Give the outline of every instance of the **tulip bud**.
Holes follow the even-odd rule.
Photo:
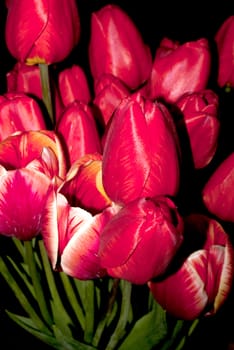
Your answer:
[[[214,156],[217,148],[220,128],[220,121],[218,118],[218,109],[219,105],[218,96],[214,91],[206,89],[202,91],[184,94],[176,103],[182,116],[178,122],[177,125],[180,131],[185,132],[189,141],[189,145],[191,149],[191,154],[195,168],[199,169],[204,167],[210,163]]]
[[[98,11],[92,13],[91,22],[91,33],[89,47],[89,60],[91,72],[94,80],[98,79],[104,74],[111,74],[121,80],[131,89],[135,89],[147,81],[149,77],[152,66],[152,58],[150,48],[144,43],[141,35],[129,16],[117,5],[110,4],[105,6]]]
[[[58,80],[60,94],[63,102],[64,106],[68,106],[68,105],[76,100],[83,102],[88,104],[91,100],[91,96],[86,76],[83,70],[80,66],[74,64],[70,67],[63,70],[59,73]]]
[[[231,15],[224,21],[218,30],[215,36],[215,41],[217,46],[218,56],[218,84],[221,88],[225,86],[233,88],[234,86],[234,64],[233,66],[234,56],[233,48],[234,42],[234,15]]]
[[[42,112],[39,106],[36,101],[32,98],[23,93],[7,93],[3,95],[0,104],[0,141],[4,140],[9,136],[18,131],[26,131],[35,130],[46,129],[46,126]]]
[[[233,191],[234,181],[234,152],[233,152],[222,161],[210,177],[206,183],[203,189],[202,194],[203,202],[210,213],[214,214],[220,219],[227,221],[234,222],[234,195]]]
[[[67,166],[70,167],[73,163],[86,154],[91,153],[101,153],[101,144],[95,119],[91,108],[86,104],[80,101],[75,101],[67,106],[61,116],[56,126],[56,131],[59,136],[62,143],[67,154],[68,163]]]
[[[112,116],[113,112],[122,100],[123,98],[127,97],[130,93],[129,89],[122,83],[122,81],[110,74],[104,74],[96,81],[95,88],[95,97],[93,103],[98,109],[100,113],[100,122],[104,127],[108,124],[109,120]]]
[[[177,101],[184,93],[198,91],[206,88],[206,87],[210,73],[211,59],[211,55],[208,40],[204,38],[195,41],[187,42],[183,44],[179,44],[179,42],[164,38],[161,42],[159,47],[156,51],[155,57],[153,62],[153,66],[148,86],[149,90],[149,97],[153,99],[158,98],[164,99],[166,102],[173,103]]]
[[[103,152],[103,185],[107,194],[113,201],[121,204],[126,203],[140,197],[153,197],[157,195],[169,195],[173,196],[177,193],[179,184],[180,172],[178,140],[173,120],[167,108],[161,103],[144,99],[141,95],[137,93],[122,100],[122,101],[116,109],[107,132]]]
[[[165,272],[165,271],[181,244],[183,239],[183,222],[174,203],[169,199],[164,197],[152,199],[141,198],[125,205],[106,225],[101,233],[99,254],[101,261],[101,266],[107,269],[108,274],[113,277],[125,279],[132,283],[143,284],[149,280]]]
[[[180,319],[191,320],[195,319],[203,315],[208,316],[216,313],[227,298],[231,290],[234,273],[234,267],[233,262],[234,254],[233,247],[229,238],[223,228],[217,221],[200,214],[192,214],[185,218],[183,249],[188,254],[183,256],[179,264],[171,267],[171,273],[168,272],[163,278],[148,282],[148,285],[156,301],[169,313],[175,317]]]
[[[62,61],[66,58],[77,44],[80,37],[80,21],[77,6],[75,0],[50,0],[46,1],[42,0],[36,1],[26,0],[22,1],[12,0],[7,3],[8,14],[7,14],[5,34],[7,46],[10,52],[17,60],[31,65],[41,63],[49,64]]]

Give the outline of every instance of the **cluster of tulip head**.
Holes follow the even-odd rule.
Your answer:
[[[228,156],[207,180],[198,196],[202,203],[201,210],[186,210],[186,199],[180,197],[192,172],[195,182],[197,172],[211,164],[217,150],[222,121],[219,117],[219,95],[208,85],[211,72],[212,58],[209,40],[203,37],[195,41],[180,43],[164,37],[154,56],[131,19],[118,5],[110,4],[92,13],[88,56],[92,82],[87,79],[85,70],[76,63],[62,70],[57,69],[57,63],[64,60],[78,44],[82,33],[76,0],[21,1],[9,0],[6,5],[8,11],[6,23],[6,43],[9,51],[17,61],[14,68],[6,74],[7,90],[0,98],[0,234],[26,241],[41,236],[54,270],[61,271],[72,277],[83,280],[111,277],[126,280],[134,284],[147,284],[156,301],[171,314],[182,319],[192,320],[202,315],[213,315],[223,304],[231,289],[234,273],[234,253],[229,233],[224,229],[223,222],[234,222],[234,192],[230,190],[234,184],[234,153]],[[233,46],[234,20],[233,15],[223,24],[214,38],[219,56],[218,87],[234,86]],[[41,80],[45,66],[51,71],[50,89],[46,89]],[[46,98],[51,93],[53,108],[46,110]]]

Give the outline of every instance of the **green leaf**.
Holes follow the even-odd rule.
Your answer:
[[[57,348],[58,342],[57,344],[57,340],[54,337],[52,332],[51,331],[51,335],[47,333],[41,332],[36,326],[32,319],[18,315],[15,314],[8,311],[6,311],[9,317],[22,328],[24,329],[31,334],[45,343],[54,347]]]
[[[66,350],[94,350],[98,348],[96,348],[87,344],[79,342],[78,340],[74,340],[74,338],[69,337],[65,335],[61,332],[59,328],[57,328],[54,324],[53,329],[54,327],[54,333],[59,344],[59,348],[56,349]]]
[[[133,350],[137,349],[152,350],[153,346],[158,344],[166,337],[168,328],[167,330],[166,316],[165,312],[159,305],[155,303],[152,311],[145,315],[137,321],[131,331],[120,346],[119,346],[118,350]]]
[[[23,286],[18,284],[15,279],[10,272],[7,266],[2,258],[0,256],[0,272],[6,281],[18,300],[21,305],[25,311],[30,317],[36,323],[40,329],[44,331],[48,331],[48,329],[44,322],[42,320],[38,315],[33,306],[30,302],[28,298],[26,296],[23,291]]]

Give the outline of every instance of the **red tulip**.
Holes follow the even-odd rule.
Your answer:
[[[135,94],[122,100],[122,101],[116,109],[107,132],[103,152],[103,185],[107,194],[113,201],[121,204],[129,202],[140,197],[153,197],[157,195],[168,195],[175,196],[178,190],[180,173],[179,165],[178,146],[178,141],[177,136],[172,118],[167,108],[161,103],[144,99],[140,94]]]
[[[7,91],[12,93],[22,92],[32,97],[35,97],[43,102],[43,101],[40,72],[38,65],[30,66],[22,62],[17,62],[11,71],[8,72],[6,76],[7,80]],[[61,112],[64,106],[63,105],[56,86],[55,85],[53,80],[51,80],[50,88],[52,93],[52,102],[54,105],[54,111],[56,120],[58,119]]]
[[[187,42],[181,45],[179,42],[164,38],[161,42],[159,47],[156,52],[153,65],[151,76],[149,83],[149,94],[152,99],[161,98],[170,103],[174,103],[185,93],[198,91],[206,88],[206,87],[210,73],[211,61],[211,55],[208,40],[204,38],[195,41]]]
[[[75,206],[79,206],[85,209],[94,214],[103,210],[112,204],[103,187],[102,180],[102,155],[95,153],[97,154],[88,154],[80,158],[75,162],[72,165],[69,171],[68,171],[65,179],[59,190],[68,200],[70,205]]]
[[[81,157],[89,153],[101,153],[101,143],[94,115],[90,106],[80,101],[75,101],[67,106],[62,114],[59,119],[56,127],[56,131],[60,138],[67,153],[68,167],[69,167],[76,161]]]
[[[197,169],[203,168],[210,163],[214,156],[217,148],[220,128],[220,121],[218,117],[218,111],[219,104],[218,95],[211,90],[202,90],[202,91],[184,94],[176,103],[176,105],[179,109],[183,117],[178,121],[178,126],[182,131],[185,125],[187,135],[189,139],[194,167]]]
[[[41,219],[45,204],[48,190],[50,185],[50,179],[43,173],[31,169],[23,168],[16,170],[6,170],[1,166],[0,177],[0,234],[7,236],[13,236],[22,240],[30,240],[41,232]]]
[[[190,246],[190,251],[188,255],[176,269],[162,279],[148,282],[150,289],[157,302],[169,313],[175,317],[181,319],[193,320],[202,315],[211,315],[216,313],[220,308],[229,295],[232,284],[234,272],[234,254],[233,247],[229,238],[223,228],[217,221],[200,214],[193,214],[185,219],[184,244],[188,238],[187,242]],[[195,244],[191,246],[192,242]]]
[[[8,93],[3,95],[0,103],[0,142],[6,138],[17,131],[26,131],[35,130],[46,129],[46,126],[42,112],[39,106],[36,101],[32,98],[23,93]]]
[[[64,106],[68,106],[68,105],[76,100],[81,101],[88,104],[91,100],[91,96],[90,92],[87,78],[84,71],[80,66],[73,64],[72,66],[63,70],[59,73],[58,80],[59,89],[60,93]]]
[[[234,195],[233,191],[234,181],[234,152],[232,152],[224,159],[210,177],[206,183],[203,189],[202,194],[203,201],[205,205],[209,212],[215,215],[220,219],[227,221],[234,222]]]
[[[125,279],[132,283],[143,284],[149,280],[165,272],[165,271],[181,244],[183,239],[183,223],[175,205],[169,198],[161,198],[151,199],[141,198],[125,205],[106,225],[101,233],[99,254],[101,261],[101,266],[107,269],[108,274],[113,277]]]
[[[113,215],[115,209],[109,209],[95,216],[93,216],[88,212],[78,207],[71,207],[68,203],[66,199],[62,194],[51,191],[46,204],[44,214],[42,220],[42,235],[48,255],[51,261],[53,268],[57,270],[63,271],[68,275],[83,280],[96,278],[106,276],[106,271],[100,265],[100,259],[97,254],[98,252],[100,237],[100,232]]]
[[[65,179],[66,171],[65,160],[63,150],[60,142],[56,134],[52,131],[23,131],[10,136],[0,143],[0,164],[4,166],[7,170],[16,169],[27,167],[41,172],[48,175],[52,178],[57,177],[61,179]]]
[[[122,83],[122,81],[110,74],[104,74],[96,81],[95,88],[95,97],[92,103],[97,107],[100,114],[99,118],[102,125],[106,126],[114,111],[119,104],[123,98],[127,97],[130,93],[129,89]]]
[[[91,20],[91,33],[89,45],[89,60],[91,72],[94,80],[98,79],[104,74],[112,74],[125,83],[130,89],[135,89],[147,81],[149,77],[152,66],[152,58],[150,48],[143,42],[143,38],[135,25],[130,18],[118,5],[108,4],[99,10],[92,13]]]
[[[218,83],[220,87],[228,86],[234,88],[234,52],[233,48],[234,42],[234,15],[231,15],[224,21],[218,30],[215,36],[215,41],[217,46],[218,56]]]
[[[8,11],[5,30],[6,38],[6,44],[11,54],[19,61],[29,64],[33,64],[44,63],[49,64],[62,61],[69,55],[78,42],[80,37],[80,18],[75,0],[42,0],[36,1],[26,0],[22,1],[12,0],[7,3]]]

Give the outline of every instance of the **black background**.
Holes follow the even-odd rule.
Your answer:
[[[213,42],[215,33],[226,18],[234,14],[233,4],[233,0],[225,0],[213,2],[201,1],[152,1],[146,0],[137,2],[136,1],[111,1],[122,7],[131,17],[141,32],[145,41],[150,46],[153,55],[162,38],[166,36],[173,39],[183,42],[194,40],[204,37],[208,38],[212,44]],[[194,334],[187,350],[204,349],[216,349],[223,350],[228,349],[228,345],[229,341],[234,340],[233,293],[223,308],[214,318],[202,321]],[[16,346],[21,346],[26,350],[45,350],[49,348],[22,330],[18,327],[6,317],[3,310],[5,306],[14,303],[14,298],[9,292],[1,279],[0,282],[0,349],[10,349]],[[110,1],[92,0],[78,0],[77,3],[80,15],[81,23],[81,38],[77,48],[71,54],[63,64],[65,65],[73,62],[82,65],[88,71],[87,48],[89,37],[89,32],[90,16],[92,12],[98,10]],[[4,36],[4,30],[7,11],[2,0],[0,6],[0,94],[4,94],[6,87],[5,74],[12,68],[15,61],[10,55],[5,45]],[[232,108],[232,118],[234,118],[233,106]]]

